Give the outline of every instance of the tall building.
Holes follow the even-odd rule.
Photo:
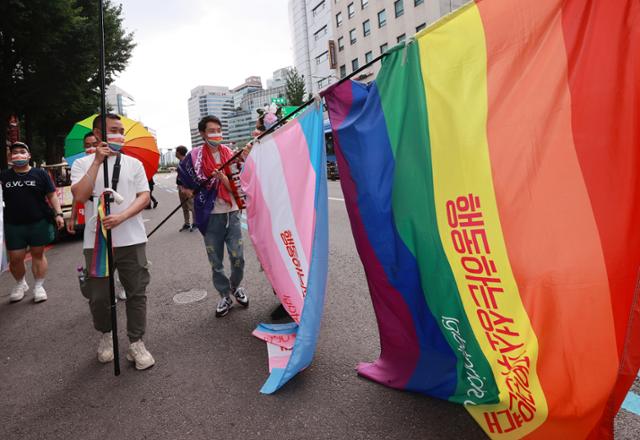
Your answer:
[[[273,77],[267,80],[267,89],[275,88],[286,84],[286,79],[291,67],[285,67],[277,70],[273,72]]]
[[[248,94],[253,92],[262,90],[262,82],[260,76],[251,76],[246,79],[244,83],[232,89],[231,92],[233,96],[234,105],[234,109],[239,108],[243,97]]]
[[[286,97],[286,85],[281,85],[276,87],[264,90],[255,91],[244,96],[241,102],[240,108],[236,110],[229,120],[230,134],[228,138],[230,142],[242,144],[251,138],[251,133],[255,128],[256,121],[258,117],[257,109],[262,108],[271,103],[273,99]]]
[[[336,27],[335,35],[337,50],[337,71],[340,78],[344,77],[372,60],[388,49],[410,37],[449,12],[468,2],[470,0],[334,0],[332,6],[332,23]],[[380,63],[376,63],[362,75],[371,81],[380,68]]]
[[[268,87],[266,90],[254,87],[247,93],[243,93],[239,105],[237,104],[234,112],[229,118],[229,142],[242,145],[251,139],[251,134],[255,128],[258,117],[257,109],[262,108],[266,105],[271,103],[273,99],[286,97],[286,77],[291,67],[284,67],[273,72],[273,77],[266,80]],[[244,84],[233,89],[234,93],[234,101],[238,90],[248,90],[244,86],[250,82],[248,78]]]
[[[160,166],[165,167],[172,166],[176,166],[179,162],[175,156],[175,152],[172,148],[164,150],[161,151],[160,160]]]
[[[335,49],[330,47],[333,41],[334,29],[333,15],[331,11],[333,0],[289,0],[289,21],[292,33],[294,52],[294,66],[304,78],[306,93],[316,93],[336,80],[336,60],[331,55],[335,53]]]
[[[112,112],[135,119],[138,119],[135,109],[135,100],[132,95],[114,84],[112,84],[107,87],[105,94],[105,98],[107,106]]]
[[[228,119],[234,110],[234,103],[233,96],[228,87],[201,85],[191,90],[191,95],[188,101],[189,122],[192,147],[200,145],[202,141],[197,125],[201,118],[205,116],[212,115],[216,116],[221,120],[222,126],[222,133],[224,138],[229,138],[229,130]]]

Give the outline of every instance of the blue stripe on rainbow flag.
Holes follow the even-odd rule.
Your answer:
[[[391,300],[398,309],[404,309],[413,319],[415,335],[405,335],[408,342],[412,344],[415,355],[410,355],[414,369],[403,372],[406,376],[394,378],[399,382],[393,385],[447,399],[456,392],[457,382],[456,375],[447,373],[456,369],[457,358],[441,332],[437,322],[426,302],[422,288],[416,259],[401,239],[395,224],[391,207],[393,179],[395,163],[378,92],[375,85],[367,86],[357,83],[351,83],[352,107],[338,128],[332,121],[334,132],[334,141],[340,169],[346,180],[354,182],[356,208],[360,213],[363,231],[376,257],[376,263],[362,261],[368,273],[376,270],[376,266],[383,268],[389,296],[400,300]],[[370,170],[382,170],[382,176],[370,179]],[[395,347],[393,355],[400,353],[410,353],[406,349]],[[351,218],[354,235],[359,227]],[[384,364],[384,350],[377,364]],[[349,196],[345,190],[345,200]]]
[[[629,392],[626,397],[622,404],[622,408],[637,415],[640,415],[640,396],[633,392]]]

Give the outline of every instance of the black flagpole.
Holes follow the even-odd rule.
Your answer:
[[[107,229],[107,266],[109,282],[110,306],[112,335],[114,358],[114,376],[120,376],[119,349],[117,331],[117,314],[115,292],[112,241],[111,229]],[[106,99],[105,95],[106,91],[105,66],[105,40],[104,19],[103,0],[99,0],[100,43],[100,79],[101,101],[101,132],[103,142],[107,142],[106,113]],[[104,189],[109,188],[108,157],[103,161],[104,183]],[[108,193],[104,196],[106,216],[110,215],[110,207],[111,195]]]

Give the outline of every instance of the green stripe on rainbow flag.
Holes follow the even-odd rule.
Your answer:
[[[472,332],[447,256],[441,243],[436,217],[430,149],[429,126],[427,106],[417,45],[413,44],[404,49],[397,49],[388,55],[376,81],[385,115],[394,115],[386,120],[389,139],[396,163],[396,171],[394,176],[392,200],[394,219],[399,235],[418,263],[425,299],[438,324],[443,335],[457,357],[457,386],[455,394],[449,397],[449,401],[474,405],[498,401],[498,390],[490,367],[475,337],[468,337]]]

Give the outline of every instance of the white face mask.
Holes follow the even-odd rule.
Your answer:
[[[109,146],[113,151],[118,152],[122,147],[124,145],[125,139],[124,135],[118,133],[116,134],[111,133],[107,134],[107,142]]]

